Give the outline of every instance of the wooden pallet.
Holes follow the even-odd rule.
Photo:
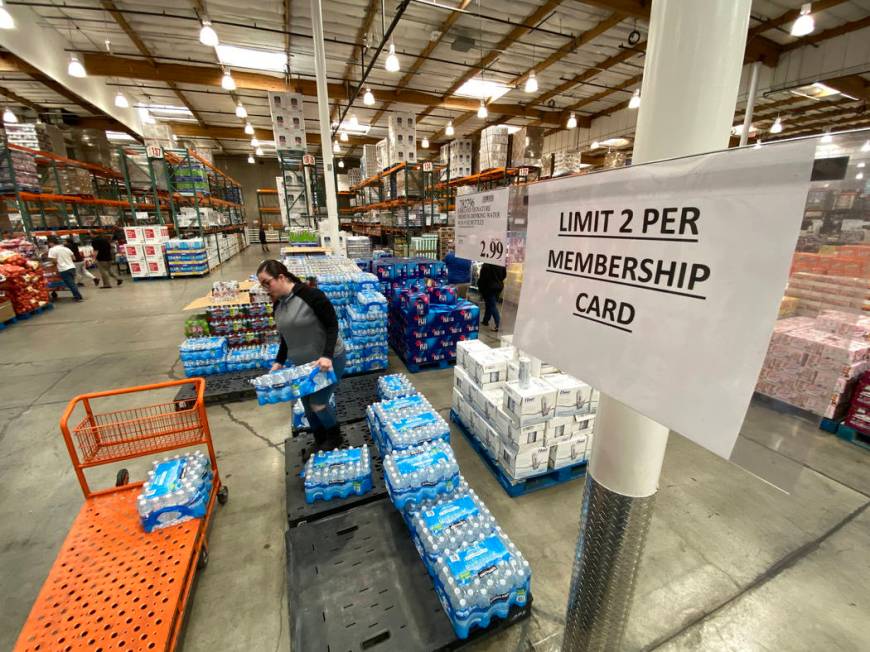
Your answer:
[[[461,420],[455,411],[451,410],[450,416],[452,421],[465,436],[472,447],[478,454],[509,496],[516,497],[535,491],[558,485],[585,476],[587,469],[587,462],[581,462],[522,479],[517,480],[509,477],[487,449],[471,432]]]
[[[848,426],[844,423],[840,423],[836,433],[839,438],[866,449],[870,451],[870,435],[862,433]]]

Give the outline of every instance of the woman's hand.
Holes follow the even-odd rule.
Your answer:
[[[319,367],[321,371],[326,372],[333,369],[332,360],[326,357],[321,357],[315,362]]]
[[[283,365],[279,363],[275,362],[274,362],[271,367],[271,372],[273,372],[283,368]]]

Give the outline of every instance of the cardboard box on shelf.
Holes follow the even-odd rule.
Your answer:
[[[148,276],[148,268],[147,264],[144,259],[140,260],[134,260],[130,259],[132,260],[128,260],[128,265],[130,269],[131,276],[135,277],[143,277]]]
[[[539,447],[547,445],[546,440],[546,434],[547,426],[546,422],[539,422],[539,423],[523,426],[518,426],[511,423],[508,427],[507,436],[503,436],[505,442],[516,448],[525,448],[529,446]]]
[[[549,468],[556,469],[582,462],[587,461],[591,448],[592,434],[580,433],[549,446]]]
[[[474,339],[470,340],[465,340],[457,342],[456,349],[457,355],[456,366],[470,372],[472,365],[469,364],[467,356],[470,351],[489,351],[490,349],[487,345],[478,339]]]
[[[542,379],[555,388],[557,392],[555,416],[570,415],[589,411],[593,392],[591,386],[567,374],[545,374]]]
[[[3,298],[0,302],[0,323],[7,321],[10,319],[14,318],[16,314],[11,302]]]
[[[166,241],[170,239],[168,226],[146,226],[144,227],[140,227],[142,230],[142,235],[145,243],[158,243]]]
[[[138,244],[127,244],[123,246],[124,253],[129,260],[144,260],[145,256],[144,245]]]
[[[507,378],[507,361],[505,357],[497,354],[493,350],[473,351],[466,355],[466,366],[469,370],[469,375],[476,384],[482,388],[495,387],[504,383]]]
[[[503,409],[512,419],[515,425],[522,426],[547,420],[555,416],[556,390],[550,385],[540,378],[530,377],[527,387],[522,387],[519,380],[515,381],[509,381],[504,384],[505,398]]]
[[[124,227],[124,235],[125,239],[128,244],[145,244],[145,238],[143,232],[144,227],[128,227]]]
[[[145,244],[140,246],[143,252],[146,259],[156,259],[163,260],[164,251],[163,250],[163,246],[160,244],[149,244]]]
[[[523,448],[516,448],[509,443],[503,441],[500,452],[499,461],[506,472],[515,479],[520,479],[545,472],[549,469],[550,450],[548,446],[536,447],[532,446]]]

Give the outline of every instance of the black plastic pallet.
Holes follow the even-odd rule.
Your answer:
[[[266,372],[262,369],[253,369],[243,371],[205,376],[206,385],[204,395],[205,404],[227,403],[255,398],[256,394],[254,387],[248,382]],[[184,385],[177,393],[175,397],[177,409],[188,409],[193,406],[195,398],[194,385]]]
[[[308,652],[417,651],[423,652],[455,650],[496,633],[530,615],[532,599],[524,607],[514,607],[506,620],[495,619],[488,628],[473,630],[467,639],[458,639],[435,593],[431,579],[412,542],[404,522],[390,501],[378,501],[286,532],[291,648]]]
[[[302,452],[313,445],[313,434],[303,433],[285,441],[285,467],[286,505],[289,527],[294,528],[300,525],[368,503],[385,498],[387,493],[383,478],[383,467],[381,459],[370,435],[368,426],[364,420],[357,423],[341,426],[342,433],[347,444],[354,447],[368,444],[372,463],[372,490],[360,496],[352,495],[346,498],[326,501],[318,500],[310,504],[305,501],[303,480],[299,475],[303,468]]]
[[[366,409],[369,405],[378,401],[377,388],[377,380],[384,372],[366,376],[342,377],[335,395],[337,421],[342,425],[354,423],[364,420],[366,416]],[[296,432],[306,432],[309,428],[300,428]]]

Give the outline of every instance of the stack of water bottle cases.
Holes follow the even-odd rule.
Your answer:
[[[389,321],[390,343],[406,364],[417,365],[456,361],[456,342],[478,338],[479,309],[477,305],[458,297],[456,288],[447,284],[447,272],[444,263],[428,258],[399,258],[383,257],[371,260],[371,266],[381,285],[381,290],[389,302]]]
[[[506,618],[514,605],[522,607],[529,601],[531,573],[529,565],[461,475],[449,441],[449,426],[402,374],[379,378],[379,397],[383,400],[367,408],[367,420],[375,442],[384,460],[385,483],[391,500],[402,515],[420,555],[432,579],[436,592],[459,638],[467,638],[473,627],[488,627],[492,618]]]
[[[373,275],[360,270],[354,262],[347,258],[327,256],[314,257],[306,256],[290,256],[283,260],[290,272],[308,282],[314,279],[318,288],[329,298],[335,309],[338,318],[340,333],[345,346],[347,359],[344,374],[348,375],[383,369],[388,366],[387,325],[387,301],[383,295],[377,278]]]
[[[213,475],[209,458],[200,450],[187,455],[179,455],[154,462],[137,500],[137,509],[143,529],[148,532],[192,519],[205,516],[211,491]]]

